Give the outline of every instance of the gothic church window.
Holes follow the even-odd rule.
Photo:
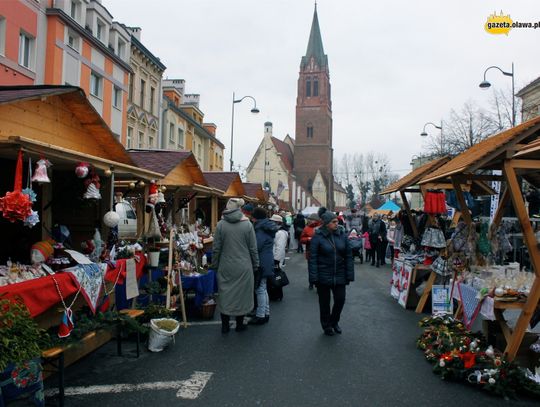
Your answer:
[[[311,95],[311,80],[308,78],[306,82],[306,97],[310,97]]]
[[[307,131],[307,138],[313,138],[313,127],[310,122],[309,124],[308,122]]]
[[[313,84],[313,96],[318,96],[319,94],[319,86],[318,79],[314,79]]]

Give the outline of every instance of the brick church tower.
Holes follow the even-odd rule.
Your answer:
[[[328,58],[324,52],[318,19],[316,4],[306,54],[301,60],[298,87],[296,111],[296,129],[294,153],[294,173],[299,183],[311,193],[316,174],[319,170],[324,180],[326,191],[326,202],[320,202],[329,208],[333,208],[333,163],[332,130],[331,91],[329,76]]]

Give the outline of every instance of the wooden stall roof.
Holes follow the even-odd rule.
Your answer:
[[[507,157],[507,151],[513,147],[517,150],[522,147],[518,144],[530,142],[538,138],[540,134],[540,116],[539,116],[510,129],[490,137],[476,144],[433,172],[424,177],[419,183],[423,184],[431,182],[440,181],[446,179],[452,175],[465,174],[471,174],[475,171],[489,166],[492,169],[501,168],[503,160]]]
[[[61,103],[57,105],[70,112],[83,130],[92,136],[101,148],[99,153],[82,149],[81,152],[92,154],[108,160],[129,165],[134,165],[123,146],[99,114],[88,100],[84,92],[81,88],[73,86],[43,85],[28,86],[0,86],[0,107],[12,104],[26,104],[47,103],[49,98],[59,99]],[[12,129],[13,125],[0,130],[0,138],[7,138],[11,136],[27,137],[27,134],[20,134],[17,129]],[[43,138],[40,142],[50,142],[52,146],[68,148],[74,150],[71,146],[59,144]],[[83,143],[82,147],[88,146],[90,143]],[[4,114],[3,120],[10,120]],[[31,123],[19,123],[23,126]],[[34,125],[47,126],[43,123]]]
[[[449,161],[451,157],[441,157],[428,162],[417,168],[408,174],[386,188],[381,194],[383,195],[388,194],[399,191],[417,184],[424,176],[437,169]]]
[[[254,198],[251,200],[256,200],[262,203],[262,202],[266,202],[266,196],[263,189],[262,190],[262,185],[259,183],[249,183],[245,182],[243,184],[246,195],[248,198]]]
[[[201,170],[199,165],[192,152],[188,151],[160,150],[134,150],[127,150],[131,158],[139,167],[158,172],[163,173],[165,177],[159,182],[164,185],[174,186],[201,187],[208,187],[208,183]]]
[[[17,136],[12,136],[5,140],[0,139],[0,156],[16,157],[16,150],[22,149],[37,159],[44,155],[52,160],[55,165],[65,162],[71,164],[82,161],[87,162],[102,170],[113,168],[116,174],[120,176],[129,175],[147,180],[163,178],[163,174],[138,167],[134,165],[129,165],[113,161],[72,150]]]
[[[243,197],[246,193],[240,177],[238,172],[202,172],[207,181],[210,187],[223,192],[223,197]]]

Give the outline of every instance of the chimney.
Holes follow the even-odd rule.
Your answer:
[[[215,137],[217,128],[216,124],[212,123],[203,123],[203,128]]]

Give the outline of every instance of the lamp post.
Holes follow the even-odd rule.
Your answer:
[[[250,111],[255,114],[260,112],[258,108],[257,107],[255,98],[251,96],[245,96],[239,99],[235,99],[235,94],[233,91],[232,106],[231,129],[231,141],[230,150],[231,148],[230,155],[230,170],[232,173],[233,169],[233,151],[234,129],[234,116],[235,104],[238,103],[242,102],[244,99],[248,98],[252,99],[254,103],[254,107]]]
[[[427,137],[428,133],[426,131],[426,126],[431,125],[437,129],[441,131],[440,139],[441,149],[441,156],[444,155],[443,138],[443,123],[441,119],[440,125],[437,125],[432,122],[428,122],[424,124],[423,129],[423,130],[420,134],[421,137]]]
[[[515,95],[514,72],[514,63],[512,62],[511,68],[511,72],[507,72],[503,71],[500,67],[496,66],[491,66],[487,68],[484,72],[484,77],[483,81],[478,86],[486,91],[490,86],[491,88],[491,83],[486,80],[486,76],[487,72],[491,69],[498,69],[503,75],[512,77],[512,126],[515,127],[515,118],[516,114],[515,109]]]

